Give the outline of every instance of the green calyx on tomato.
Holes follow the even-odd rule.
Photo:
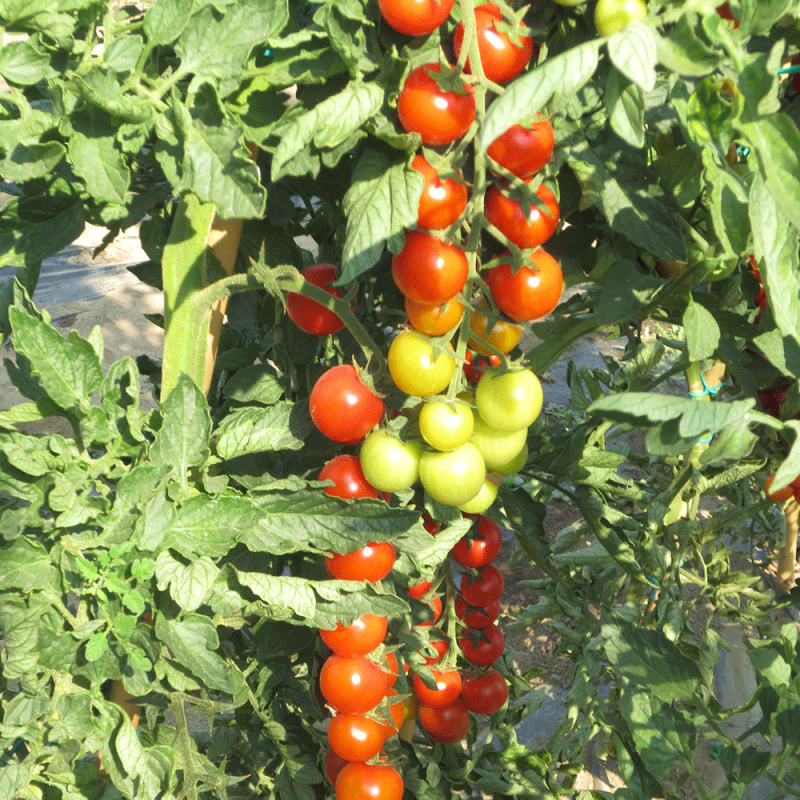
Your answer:
[[[474,426],[474,416],[470,406],[460,402],[449,403],[445,402],[428,402],[423,405],[419,419],[420,432],[429,445],[439,451],[450,451],[455,450],[467,442],[472,434]]]
[[[522,249],[528,249],[537,247],[549,239],[556,230],[560,219],[560,207],[557,199],[551,190],[543,183],[536,190],[534,196],[521,202],[495,184],[490,188],[485,197],[484,208],[486,219],[500,231],[508,240]],[[524,182],[529,183],[533,178],[526,178]]]

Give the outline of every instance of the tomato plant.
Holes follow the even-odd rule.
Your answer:
[[[477,577],[466,574],[463,575],[459,587],[461,595],[471,606],[484,607],[498,600],[503,592],[504,582],[500,573],[494,565],[489,564],[480,571]]]
[[[560,216],[560,208],[556,197],[545,184],[540,184],[535,193],[535,197],[526,202],[527,210],[523,210],[523,204],[506,193],[497,185],[493,185],[487,192],[484,209],[487,220],[492,224],[511,242],[524,249],[537,247],[549,239],[557,229]],[[525,182],[530,182],[533,178],[527,178]]]
[[[333,577],[346,580],[378,582],[387,576],[391,570],[396,557],[396,550],[390,542],[374,542],[364,547],[346,554],[332,554],[326,557],[325,565],[327,570]]]
[[[339,712],[352,715],[363,714],[375,708],[384,696],[386,687],[381,671],[364,656],[354,657],[345,657],[334,654],[325,661],[320,672],[320,690],[326,701]]]
[[[413,327],[421,334],[432,337],[444,335],[453,329],[460,321],[463,315],[464,305],[453,297],[444,304],[420,303],[405,297],[404,308]]]
[[[520,342],[522,331],[520,327],[500,319],[490,320],[486,306],[482,304],[470,312],[470,330],[481,340],[487,343],[487,346],[475,339],[469,338],[468,345],[472,351],[485,356],[491,356],[495,350],[505,354],[509,353]]]
[[[495,355],[491,355],[486,358],[475,356],[468,350],[465,355],[465,361],[463,367],[464,373],[468,380],[477,383],[483,373],[489,368],[495,366],[499,366],[501,362],[499,357]]]
[[[348,364],[330,368],[316,382],[309,398],[309,409],[313,422],[322,433],[334,441],[344,444],[354,444],[363,440],[368,433],[380,422],[384,412],[384,402],[376,395],[360,380],[357,370]]]
[[[466,676],[463,682],[461,697],[469,711],[473,713],[488,715],[494,714],[504,706],[508,698],[509,693],[508,684],[501,674],[494,669],[490,669],[486,673],[473,676]]]
[[[501,630],[496,624],[493,623],[475,634],[465,634],[459,638],[458,643],[465,658],[476,666],[488,666],[494,663],[502,654],[505,647],[505,638]]]
[[[328,647],[338,655],[346,657],[353,657],[366,655],[383,642],[387,631],[387,618],[367,613],[349,625],[343,626],[337,622],[336,628],[328,630],[320,629],[320,636]]]
[[[599,34],[603,36],[610,36],[621,29],[630,22],[635,20],[640,21],[645,19],[647,15],[647,6],[645,0],[598,0],[594,14],[595,25]]]
[[[287,294],[286,303],[287,312],[291,320],[305,332],[316,335],[322,335],[335,333],[343,328],[344,324],[339,316],[316,301],[299,294],[291,292]],[[316,286],[323,288],[329,293],[336,297],[342,296],[339,290],[330,286],[337,278],[335,265],[326,263],[320,263],[310,266],[300,272],[303,278]]]
[[[553,153],[555,141],[552,123],[546,119],[535,119],[526,125],[515,124],[511,126],[491,143],[487,149],[487,155],[503,168],[522,179],[532,176],[546,165]]]
[[[366,497],[374,499],[378,496],[377,490],[369,483],[364,475],[359,458],[353,455],[343,454],[334,458],[324,466],[318,477],[320,481],[333,481],[333,486],[325,486],[326,494],[346,499]]]
[[[457,700],[461,692],[462,682],[461,675],[458,670],[453,669],[444,671],[433,669],[431,674],[435,683],[435,688],[429,688],[418,674],[413,677],[413,689],[423,705],[435,707],[440,707],[449,705]]]
[[[412,36],[421,36],[429,34],[441,25],[447,18],[452,10],[453,0],[379,0],[378,4],[382,16],[390,26],[400,33]]]
[[[434,354],[433,345],[423,337],[410,331],[404,331],[397,335],[389,348],[388,363],[392,378],[399,390],[411,396],[426,397],[441,393],[448,385],[455,371],[455,361],[451,354],[452,348],[448,345],[439,355]]]
[[[497,31],[496,24],[504,21],[499,7],[493,3],[484,3],[475,7],[475,20],[478,48],[484,74],[489,80],[499,83],[504,83],[519,75],[529,62],[533,52],[532,37],[518,33],[518,42],[513,42],[508,34]],[[460,57],[464,39],[464,26],[460,21],[454,30],[453,45],[457,58]],[[472,71],[468,57],[465,66],[466,71]],[[521,22],[518,27],[524,27]]]
[[[335,715],[329,724],[327,733],[329,745],[333,751],[350,762],[362,762],[372,758],[382,749],[385,739],[383,726],[377,721],[369,717],[359,714],[340,713]]]
[[[488,470],[492,471],[512,461],[521,451],[525,444],[527,436],[527,428],[512,431],[502,430],[491,427],[477,414],[474,421],[473,431],[469,441],[476,447],[481,454]]]
[[[406,79],[397,100],[397,109],[400,122],[406,131],[420,134],[424,144],[432,146],[446,145],[460,138],[467,132],[475,117],[476,110],[475,101],[471,87],[467,84],[462,84],[461,92],[443,90],[430,73],[441,73],[441,66],[437,63],[428,63],[413,69]]]
[[[469,713],[463,701],[457,699],[447,705],[433,706],[421,701],[419,711],[419,721],[426,731],[435,736],[446,738],[464,730],[464,723],[469,721]],[[459,738],[463,737],[463,732]]]
[[[403,782],[400,774],[393,766],[378,764],[353,763],[344,767],[339,774],[336,784],[336,800],[401,800],[403,793]]]
[[[560,300],[563,287],[563,274],[557,261],[546,250],[538,249],[529,255],[526,263],[515,272],[510,263],[501,263],[487,271],[485,279],[494,300],[502,311],[517,322],[536,320],[552,312]]]
[[[460,447],[469,440],[474,428],[474,416],[470,407],[462,402],[449,403],[441,402],[426,402],[421,409],[419,420],[420,432],[427,443],[436,450],[443,451],[452,451]]]
[[[466,209],[468,198],[468,192],[465,184],[451,177],[442,180],[436,171],[422,155],[416,155],[410,165],[424,176],[425,181],[419,203],[417,219],[417,226],[426,229],[441,229],[446,228],[456,221]]]
[[[456,596],[454,603],[455,613],[461,621],[470,628],[479,630],[484,629],[497,620],[500,614],[501,608],[499,599],[489,603],[484,606],[472,606],[460,596]]]
[[[455,245],[445,243],[436,237],[423,231],[413,231],[406,234],[403,248],[392,260],[392,276],[397,286],[404,296],[419,303],[436,304],[443,304],[455,296],[463,288],[468,276],[468,264],[465,252]]]
[[[486,517],[481,517],[476,527],[466,536],[457,542],[450,553],[461,565],[475,569],[480,569],[490,564],[499,555],[502,545],[502,533],[498,524]]]

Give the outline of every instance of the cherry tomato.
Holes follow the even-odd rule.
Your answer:
[[[734,17],[730,7],[730,2],[725,2],[715,8],[721,18],[733,21],[734,25],[733,24],[734,29],[738,29],[739,25],[739,21]]]
[[[328,750],[325,760],[325,773],[328,780],[334,787],[337,778],[343,767],[350,762],[338,755],[332,750]]]
[[[504,83],[517,76],[527,65],[533,53],[533,45],[531,36],[519,34],[519,44],[513,43],[507,33],[498,31],[495,26],[503,21],[502,13],[494,3],[484,3],[474,8],[477,41],[481,64],[486,78],[497,83]],[[453,42],[456,58],[460,57],[464,36],[464,23],[459,22],[454,32]],[[468,58],[465,65],[465,71],[472,72]],[[520,21],[518,28],[525,28]]]
[[[352,763],[345,766],[339,774],[336,784],[336,800],[402,800],[404,787],[402,777],[396,769],[388,765],[356,763]]]
[[[455,700],[446,706],[432,706],[421,701],[419,711],[419,720],[422,726],[430,733],[437,736],[448,737],[452,735],[463,728],[464,720],[469,720],[469,712],[462,700]]]
[[[486,475],[486,467],[478,449],[470,443],[465,443],[455,450],[447,452],[431,451],[423,452],[420,461],[420,482],[431,497],[439,502],[449,505],[459,505],[473,498],[480,490]]]
[[[645,0],[598,0],[594,15],[595,25],[600,36],[609,36],[625,27],[630,21],[643,21],[647,16],[647,6]]]
[[[497,350],[505,354],[509,352],[519,343],[522,333],[521,327],[497,318],[489,328],[489,317],[484,312],[488,310],[485,305],[479,304],[470,314],[469,322],[472,333]],[[489,356],[494,352],[475,339],[469,338],[468,347],[482,355]]]
[[[769,475],[765,482],[765,492],[769,498],[776,502],[782,503],[794,497],[794,488],[792,484],[790,484],[779,490],[771,491],[771,486],[774,480],[775,475]]]
[[[414,328],[420,333],[427,336],[441,336],[452,330],[461,320],[464,308],[463,304],[453,297],[444,304],[417,303],[406,296],[405,301],[405,309],[409,319]]]
[[[529,254],[527,261],[531,266],[523,265],[515,274],[510,263],[502,263],[486,272],[484,278],[498,307],[508,316],[518,322],[533,321],[549,314],[556,306],[560,300],[563,288],[563,275],[558,262],[546,251],[539,249]]]
[[[421,702],[429,706],[440,707],[449,705],[459,698],[462,684],[461,676],[457,669],[443,671],[431,670],[432,675],[436,683],[436,689],[430,689],[422,680],[418,674],[413,677],[413,688]]]
[[[422,452],[422,444],[417,440],[402,441],[388,434],[385,429],[379,429],[368,436],[361,447],[360,456],[363,471],[370,484],[380,491],[395,493],[405,491],[415,483],[419,476],[419,463]]]
[[[464,678],[463,683],[461,697],[470,712],[479,714],[490,715],[495,713],[505,705],[509,695],[508,685],[502,675],[496,669],[491,669],[484,674],[473,677],[468,676]]]
[[[334,752],[351,762],[365,761],[375,756],[381,749],[385,740],[383,727],[379,722],[369,717],[359,714],[337,714],[330,722],[327,733],[329,745]]]
[[[333,554],[326,557],[326,569],[332,577],[343,580],[350,580],[376,582],[381,580],[389,574],[396,558],[396,550],[390,542],[374,542],[364,547],[346,554]]]
[[[479,515],[485,513],[492,505],[496,499],[499,491],[499,485],[487,476],[477,494],[467,502],[459,504],[458,507],[464,514]]]
[[[392,257],[392,276],[395,283],[404,296],[420,303],[443,304],[455,296],[465,285],[469,271],[466,255],[462,249],[454,245],[445,243],[436,237],[423,231],[406,232],[404,245],[401,251]]]
[[[360,442],[380,421],[384,412],[384,401],[375,395],[359,378],[357,370],[352,365],[340,365],[327,370],[317,381],[312,390],[309,400],[309,408],[312,420],[320,431],[330,439],[342,444],[354,444]]]
[[[537,377],[529,370],[499,372],[497,367],[486,371],[477,384],[475,398],[478,413],[488,425],[497,429],[511,431],[527,428],[540,415],[543,399],[541,385]]]
[[[488,666],[493,663],[502,655],[505,645],[505,640],[501,630],[493,623],[480,632],[480,636],[474,638],[470,635],[465,635],[458,639],[458,643],[465,658],[477,666]]]
[[[448,735],[442,735],[430,732],[428,732],[431,739],[442,744],[453,744],[462,741],[468,733],[470,726],[470,719],[468,714],[458,729]]]
[[[535,175],[549,160],[554,150],[554,131],[548,119],[533,120],[529,125],[524,126],[517,124],[512,126],[491,143],[487,150],[487,154],[502,167],[516,176],[523,179]]]
[[[418,155],[413,159],[411,167],[423,175],[425,180],[418,210],[417,226],[426,229],[440,229],[447,228],[461,216],[466,207],[468,199],[467,186],[451,177],[442,181],[434,168],[430,164],[423,155]]]
[[[517,456],[526,443],[528,429],[524,428],[514,431],[499,430],[488,425],[479,415],[475,415],[472,435],[469,440],[479,451],[483,457],[487,470],[494,471],[498,466],[502,466]]]
[[[529,452],[527,442],[518,454],[513,458],[508,461],[493,467],[493,472],[506,476],[518,473],[527,463]]]
[[[359,458],[355,456],[346,454],[337,456],[325,465],[319,475],[318,481],[333,480],[334,486],[326,486],[324,490],[326,494],[344,499],[359,498],[365,497],[375,499],[378,495],[377,490],[369,484],[364,475]]]
[[[393,651],[387,651],[383,654],[382,665],[379,660],[378,664],[386,680],[387,685],[386,688],[387,694],[396,681],[398,676],[399,665],[397,657]]]
[[[448,641],[444,639],[431,639],[428,644],[433,650],[435,654],[431,655],[426,651],[418,651],[423,657],[424,662],[426,666],[431,666],[441,661],[448,649]]]
[[[448,18],[455,0],[378,0],[379,9],[384,19],[392,28],[400,33],[411,36],[421,36],[429,34],[441,25]]]
[[[398,389],[411,396],[425,397],[441,393],[448,385],[455,371],[455,360],[452,354],[452,348],[448,343],[444,351],[435,358],[431,343],[423,337],[411,331],[404,331],[394,338],[390,346],[388,354],[388,363],[391,375]],[[365,474],[369,477],[365,466]]]
[[[465,355],[465,361],[463,365],[463,370],[467,379],[473,382],[477,382],[485,371],[493,366],[499,366],[501,362],[500,358],[495,355],[491,355],[486,358],[480,358],[475,356],[468,350]]]
[[[364,714],[376,707],[386,692],[386,682],[381,670],[364,656],[348,658],[333,654],[325,661],[320,672],[320,690],[327,703],[337,710],[345,714]]]
[[[333,312],[314,300],[297,293],[289,292],[286,299],[287,314],[297,327],[310,334],[319,335],[331,334],[340,331],[344,326],[342,320]],[[322,288],[335,297],[341,297],[341,291],[329,286],[336,278],[336,266],[328,263],[318,263],[310,266],[301,271],[301,275],[309,282],[314,285]]]
[[[442,67],[437,63],[427,63],[413,70],[406,79],[397,101],[398,114],[401,124],[406,131],[419,133],[424,144],[434,146],[449,144],[465,134],[475,118],[476,106],[472,88],[468,85],[463,84],[464,94],[443,90],[428,72],[439,73]]]
[[[387,631],[387,618],[368,613],[357,619],[351,625],[343,626],[337,622],[336,628],[332,630],[320,629],[320,635],[324,642],[334,653],[346,657],[355,657],[365,655],[371,652],[383,642]]]
[[[486,218],[492,224],[512,242],[522,249],[534,248],[544,243],[556,230],[560,217],[560,209],[557,199],[546,185],[540,184],[535,193],[542,205],[538,205],[531,197],[528,211],[524,211],[521,203],[504,193],[497,185],[493,185],[486,194],[484,208]],[[524,181],[528,183],[534,179],[529,178]]]
[[[490,564],[483,568],[478,577],[474,577],[467,574],[462,575],[459,589],[462,596],[467,603],[476,607],[485,607],[501,598],[504,587],[504,581],[498,569],[494,565]]]
[[[502,532],[499,526],[486,516],[481,518],[475,530],[464,537],[452,548],[451,555],[461,564],[467,567],[478,569],[488,566],[499,555],[502,545]]]
[[[497,620],[501,610],[500,601],[498,600],[488,604],[484,607],[478,607],[470,606],[461,596],[456,596],[454,606],[456,615],[460,619],[469,627],[477,630],[484,629]]]
[[[420,431],[423,437],[430,446],[440,451],[450,451],[455,450],[468,441],[474,428],[474,416],[470,407],[464,403],[426,402],[421,409],[419,420]]]

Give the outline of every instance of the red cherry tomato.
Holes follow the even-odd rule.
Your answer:
[[[328,780],[334,787],[338,775],[346,764],[350,763],[332,750],[328,750],[325,761],[325,773]]]
[[[554,132],[550,120],[535,120],[527,126],[514,125],[492,142],[486,153],[501,166],[519,178],[530,177],[540,170],[550,159],[554,148]]]
[[[326,557],[326,568],[331,576],[343,580],[348,580],[378,582],[389,574],[396,558],[396,550],[390,542],[373,543],[347,554],[332,554]]]
[[[364,656],[348,658],[333,654],[325,661],[320,672],[320,690],[327,703],[337,710],[345,714],[364,714],[376,707],[386,692],[386,682],[382,671]]]
[[[378,495],[377,490],[369,484],[364,476],[359,457],[352,455],[344,454],[336,457],[327,463],[320,472],[318,481],[333,480],[334,486],[326,486],[324,490],[326,494],[344,499],[361,498],[365,497],[375,499]]]
[[[501,598],[504,587],[504,582],[500,573],[494,565],[490,564],[482,569],[477,578],[466,574],[462,575],[459,589],[464,600],[473,606],[484,607]]]
[[[501,10],[493,3],[485,3],[475,7],[476,33],[480,57],[485,77],[495,83],[503,83],[517,76],[527,65],[533,53],[533,45],[531,36],[519,34],[519,44],[513,43],[507,33],[499,32],[496,28],[496,23],[503,23]],[[464,36],[464,23],[459,22],[454,32],[453,42],[456,58],[460,57]],[[465,71],[472,72],[468,58],[465,67]],[[520,29],[525,27],[519,22]]]
[[[484,209],[487,220],[492,224],[512,242],[522,249],[534,248],[544,243],[556,230],[560,217],[560,207],[554,194],[542,183],[536,191],[536,195],[544,206],[543,209],[531,199],[528,212],[524,211],[521,203],[504,193],[497,185],[493,185],[486,194]],[[529,184],[532,177],[524,181]]]
[[[442,735],[428,732],[431,739],[442,744],[453,744],[462,741],[468,733],[470,726],[470,720],[469,715],[463,720],[461,726],[451,734],[447,735]]]
[[[434,707],[440,707],[449,705],[458,699],[461,691],[462,679],[457,669],[443,671],[430,670],[436,682],[436,689],[430,689],[422,680],[419,675],[415,675],[413,679],[414,690],[422,703]]]
[[[455,296],[465,285],[469,271],[466,255],[461,248],[444,242],[432,235],[423,231],[406,232],[404,245],[401,251],[392,257],[392,276],[395,283],[404,296],[420,303],[443,304]]]
[[[379,722],[369,717],[359,714],[337,714],[330,722],[327,733],[328,741],[332,750],[342,757],[352,762],[365,761],[375,756],[382,749],[385,739],[383,727]]]
[[[473,677],[468,676],[463,679],[461,697],[470,712],[480,714],[491,715],[503,707],[507,700],[509,692],[507,683],[501,674],[492,668],[484,674]]]
[[[492,602],[483,607],[475,607],[470,605],[461,596],[456,596],[454,606],[456,615],[460,619],[469,627],[476,630],[481,630],[486,628],[491,624],[495,622],[499,616],[501,609],[499,600]]]
[[[776,502],[782,503],[793,498],[795,493],[793,485],[790,484],[779,490],[771,491],[771,486],[774,480],[775,475],[769,475],[765,482],[765,492],[769,498]]]
[[[423,175],[425,180],[418,210],[417,227],[427,229],[441,229],[446,228],[458,219],[465,210],[468,199],[467,186],[450,177],[442,181],[436,171],[422,155],[418,155],[413,159],[411,167]]]
[[[427,650],[425,651],[418,651],[423,657],[424,662],[426,666],[431,666],[441,661],[448,649],[448,642],[444,639],[430,639],[429,644],[435,652],[435,655],[430,655]]]
[[[297,293],[289,292],[286,301],[287,313],[294,324],[305,332],[316,335],[324,335],[337,332],[345,326],[342,320],[332,311],[315,301]],[[329,286],[336,278],[336,266],[328,263],[319,263],[308,267],[300,273],[307,281],[321,288],[336,297],[342,297],[341,292]]]
[[[439,73],[441,68],[439,63],[427,63],[413,70],[406,79],[397,101],[398,114],[401,124],[406,131],[419,133],[424,144],[432,146],[445,145],[459,138],[465,134],[474,120],[476,109],[472,87],[463,84],[465,94],[442,90],[428,72]]]
[[[488,666],[493,663],[502,655],[505,645],[505,640],[502,632],[497,625],[492,624],[480,632],[480,636],[465,635],[458,639],[458,643],[465,658],[472,663],[478,666]]]
[[[368,613],[357,619],[351,625],[343,626],[337,622],[336,628],[332,630],[320,629],[320,636],[328,647],[336,654],[346,657],[355,657],[365,655],[371,652],[383,642],[387,631],[387,618]]]
[[[455,0],[379,0],[378,5],[384,20],[395,30],[408,36],[420,36],[429,34],[441,25],[448,18]]]
[[[406,297],[404,306],[410,322],[417,331],[427,336],[440,336],[452,330],[460,321],[463,315],[464,305],[453,297],[444,304],[419,303]]]
[[[547,315],[554,309],[560,300],[563,288],[563,276],[558,262],[546,251],[539,249],[530,253],[525,263],[515,274],[510,263],[502,263],[486,272],[484,278],[498,307],[508,316],[518,322],[532,321]]]
[[[487,517],[482,516],[475,530],[457,542],[451,551],[452,556],[462,565],[476,569],[481,569],[489,565],[498,555],[502,546],[502,533],[499,526]]]
[[[393,767],[387,765],[375,764],[353,763],[344,767],[340,773],[336,783],[336,800],[401,800],[403,793],[403,781],[399,772]]]
[[[421,701],[419,711],[419,720],[422,726],[430,733],[437,736],[448,737],[463,729],[465,719],[469,722],[469,712],[463,701],[456,700],[446,706],[431,706]]]
[[[317,381],[312,390],[309,400],[309,407],[312,420],[320,431],[330,439],[342,444],[354,444],[360,442],[380,421],[384,412],[384,401],[375,395],[359,378],[358,373],[352,365],[340,365],[327,370]]]

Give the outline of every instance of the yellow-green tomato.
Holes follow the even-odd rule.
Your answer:
[[[570,6],[570,7],[579,5],[586,2],[588,0],[553,0],[558,4],[564,6]]]
[[[451,354],[453,349],[448,343],[444,352],[435,357],[432,344],[428,339],[413,331],[404,331],[397,335],[390,346],[387,359],[390,372],[397,387],[407,395],[423,397],[439,394],[447,387],[455,371],[455,360]]]
[[[453,451],[468,441],[472,433],[474,425],[473,413],[470,407],[462,403],[435,402],[426,402],[422,408],[419,419],[420,430],[423,437],[431,447],[441,451]]]
[[[643,21],[647,15],[647,6],[645,0],[598,0],[594,16],[597,31],[602,36],[610,36],[620,30],[631,21]]]
[[[528,447],[526,443],[517,455],[507,462],[495,467],[493,471],[506,476],[515,474],[521,470],[527,462],[529,451]]]
[[[469,514],[482,514],[490,508],[497,496],[499,487],[492,481],[487,478],[476,496],[465,503],[459,505],[459,509],[463,512]]]
[[[474,420],[474,429],[469,441],[479,450],[489,471],[498,471],[498,467],[507,463],[515,457],[525,445],[527,437],[527,428],[513,431],[501,430],[491,427],[477,414]]]
[[[434,500],[449,505],[458,506],[470,500],[478,494],[486,477],[486,468],[480,453],[474,445],[467,443],[453,451],[446,452],[436,451],[426,451],[422,453],[419,466],[420,481],[427,492]]]
[[[503,372],[497,367],[484,372],[477,385],[475,395],[476,408],[481,418],[491,427],[499,430],[516,431],[529,427],[540,414],[543,402],[543,395],[541,385],[535,374],[529,370],[514,370]]]
[[[388,434],[385,429],[380,429],[368,435],[361,447],[360,454],[361,467],[368,482],[379,491],[394,493],[409,490],[419,477],[419,466],[422,453],[422,443],[418,440],[403,441]]]

